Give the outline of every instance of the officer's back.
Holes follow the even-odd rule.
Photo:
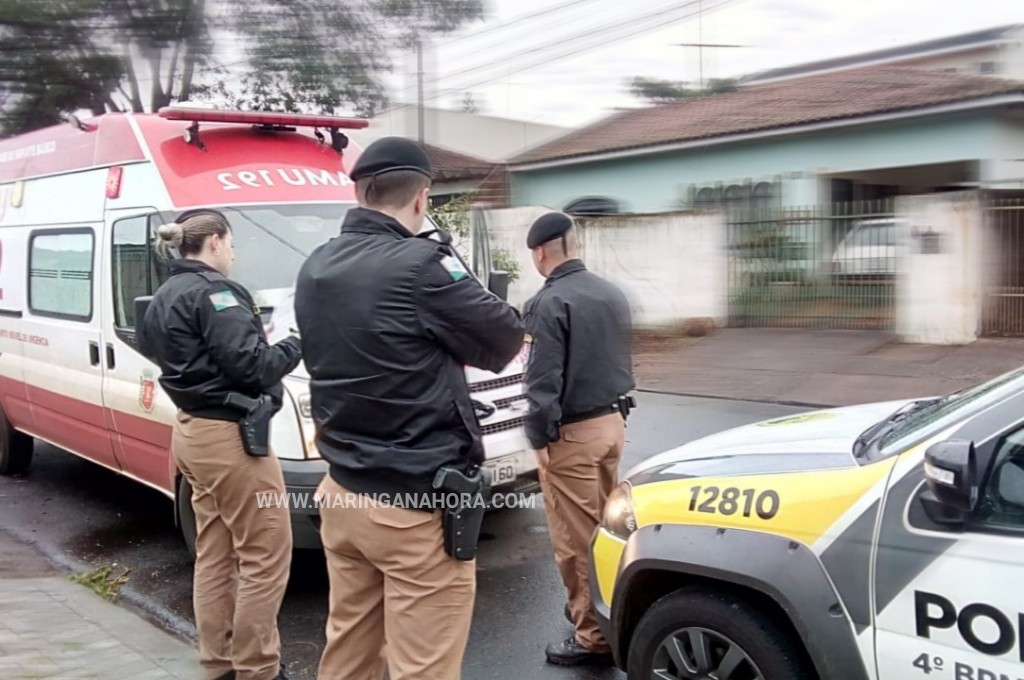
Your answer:
[[[569,419],[616,402],[616,398],[633,390],[630,343],[631,314],[628,301],[619,288],[588,270],[580,260],[570,259],[551,273],[542,289],[528,302],[525,312],[527,317],[540,316],[547,323],[558,323],[565,333],[551,335],[565,339],[564,382],[561,393],[563,417]]]
[[[522,331],[517,313],[469,277],[445,244],[412,233],[390,215],[359,206],[347,213],[340,235],[313,252],[299,274],[296,292],[296,312],[303,340],[304,359],[311,376],[311,393],[318,430],[318,445],[336,479],[355,492],[428,492],[434,471],[445,464],[483,460],[481,438],[466,384],[463,364],[500,372],[522,344]]]

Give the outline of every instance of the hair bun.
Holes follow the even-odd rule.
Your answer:
[[[160,239],[165,242],[170,246],[174,248],[179,248],[184,238],[184,230],[182,225],[175,222],[171,223],[165,224],[159,227],[157,233]]]

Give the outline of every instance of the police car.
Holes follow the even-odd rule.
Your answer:
[[[155,489],[174,501],[174,516],[192,550],[195,530],[188,483],[176,468],[169,450],[175,408],[157,382],[158,368],[136,350],[134,299],[151,295],[168,273],[151,249],[156,229],[186,209],[211,206],[224,212],[232,226],[236,256],[232,275],[253,293],[272,342],[289,332],[294,277],[310,251],[336,234],[346,211],[356,205],[354,183],[346,174],[360,154],[344,132],[368,126],[368,121],[341,117],[174,106],[152,114],[108,114],[0,140],[0,474],[21,474],[29,468],[35,440],[43,440]],[[525,354],[520,354],[499,374],[466,368],[467,384],[478,403],[486,459],[498,486],[535,488],[537,463],[523,431]],[[319,548],[318,513],[312,495],[328,469],[316,450],[307,372],[301,367],[285,379],[286,402],[272,423],[271,442],[284,472],[296,548]],[[490,270],[473,264],[472,274],[490,285]],[[486,231],[473,244],[486,252]]]
[[[1024,510],[1024,368],[950,396],[815,411],[742,427],[697,440],[646,461],[612,494],[591,546],[591,583],[597,614],[619,664],[631,679],[712,678],[716,680],[877,679],[1021,680],[1024,672]]]

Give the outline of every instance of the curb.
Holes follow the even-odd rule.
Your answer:
[[[190,621],[176,614],[153,599],[138,592],[129,583],[120,590],[117,600],[112,602],[107,600],[112,606],[119,606],[133,613],[167,633],[187,643],[195,645],[198,639],[196,629]],[[4,526],[0,530],[22,543],[34,549],[59,570],[64,577],[87,573],[93,570],[89,565],[74,559],[59,550],[48,547],[24,531]]]
[[[685,392],[647,388],[639,388],[635,390],[640,393],[645,393],[724,401],[736,401],[752,403],[799,407],[813,409],[821,409],[838,408],[842,405],[806,402],[765,398],[743,398],[718,395]]]

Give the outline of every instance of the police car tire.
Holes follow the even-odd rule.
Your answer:
[[[652,678],[655,655],[662,642],[681,628],[698,627],[718,633],[735,643],[756,664],[766,680],[812,680],[818,677],[809,667],[795,640],[769,616],[741,598],[724,593],[698,588],[683,588],[663,597],[652,605],[641,619],[633,634],[629,649],[627,669],[629,680]]]
[[[0,409],[0,475],[17,475],[25,473],[29,468],[32,460],[34,449],[34,439],[30,436],[16,430],[11,426],[1,407]]]
[[[182,475],[178,481],[177,511],[180,530],[187,549],[192,559],[196,559],[196,539],[197,535],[196,520],[191,501],[192,495],[192,488],[186,477]]]

